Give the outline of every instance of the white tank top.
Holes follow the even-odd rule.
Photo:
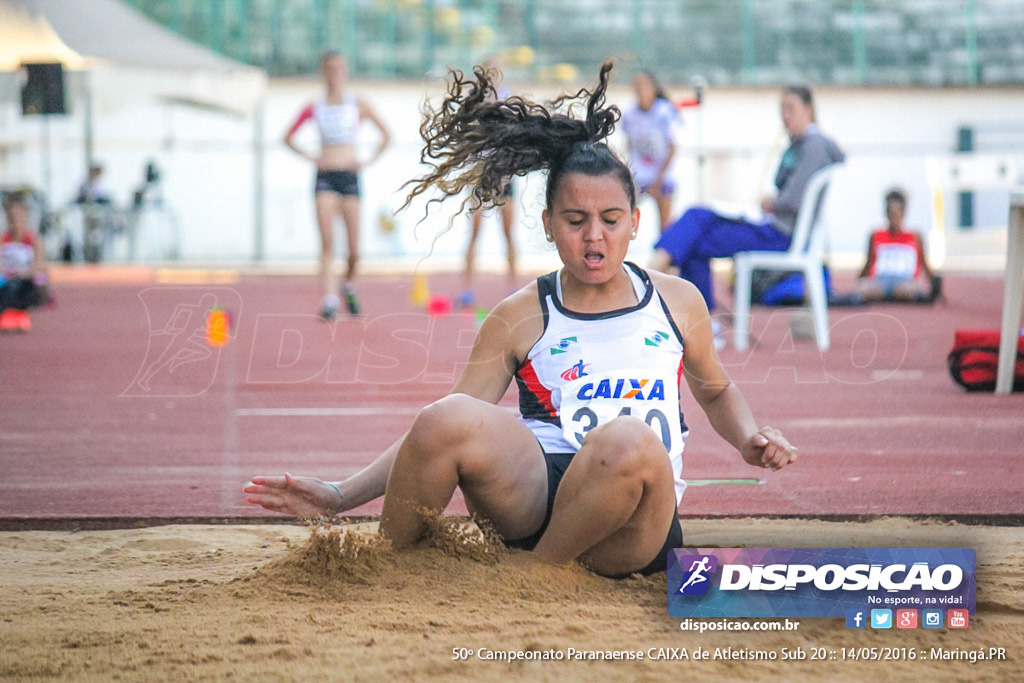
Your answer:
[[[516,372],[521,418],[547,453],[576,453],[589,430],[624,413],[643,419],[664,442],[672,464],[678,504],[686,486],[681,476],[684,439],[688,434],[679,405],[679,387],[683,370],[684,340],[646,272],[633,264],[625,264],[639,303],[629,308],[597,314],[574,313],[563,306],[558,271],[538,278],[539,297],[544,317],[544,331]]]
[[[359,109],[355,95],[351,92],[347,92],[340,104],[330,104],[322,100],[313,106],[313,116],[318,126],[323,144],[342,145],[350,145],[355,143],[359,124]]]

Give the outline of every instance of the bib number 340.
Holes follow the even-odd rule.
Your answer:
[[[616,417],[632,415],[641,419],[659,435],[663,444],[668,452],[672,452],[672,431],[668,417],[658,408],[643,408],[634,413],[630,406],[623,406]],[[582,445],[586,434],[600,423],[600,419],[595,411],[586,405],[576,410],[571,419],[577,430],[572,433],[578,444]]]

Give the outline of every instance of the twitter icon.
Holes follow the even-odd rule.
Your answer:
[[[872,609],[870,614],[871,618],[871,626],[875,629],[892,629],[892,611],[889,609]]]

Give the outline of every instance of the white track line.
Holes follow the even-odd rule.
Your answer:
[[[786,420],[780,419],[776,421],[787,427],[814,428],[861,428],[930,426],[937,427],[948,427],[952,424],[991,428],[1024,428],[1024,422],[1020,418],[1004,417],[968,417],[926,415],[914,416],[903,416],[856,417],[838,418],[807,418]]]
[[[406,415],[416,415],[422,407],[378,406],[354,406],[352,407],[316,407],[294,408],[240,408],[235,410],[235,415],[239,417],[360,417]],[[501,406],[510,412],[518,414],[518,408],[514,406]]]
[[[358,417],[384,415],[404,415],[417,414],[421,408],[413,407],[381,406],[362,406],[358,407],[318,407],[296,408],[240,408],[235,411],[237,416],[242,417]]]

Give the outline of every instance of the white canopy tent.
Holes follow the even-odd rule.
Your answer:
[[[94,134],[97,119],[143,102],[157,102],[252,120],[254,257],[262,257],[263,108],[268,78],[262,70],[236,62],[172,33],[117,0],[0,0],[0,104],[18,103],[23,82],[22,66],[27,63],[60,62],[68,73],[66,92],[71,108],[82,121],[82,175],[92,163]],[[19,143],[12,137],[25,135],[25,126],[0,126],[0,163],[4,162],[3,149]]]

